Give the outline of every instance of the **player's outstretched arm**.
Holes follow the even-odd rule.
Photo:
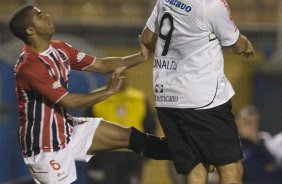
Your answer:
[[[241,55],[248,58],[249,57],[254,55],[255,51],[253,46],[251,42],[244,36],[240,34],[238,39],[236,43],[235,44],[231,46],[232,51],[236,54]]]
[[[149,30],[147,26],[145,26],[142,32],[140,39],[141,43],[145,45],[147,48],[151,50],[151,52],[154,52],[155,50],[155,48],[157,40],[157,34],[156,34],[153,32]]]
[[[124,66],[127,68],[129,68],[139,64],[149,59],[151,53],[147,51],[145,46],[141,43],[140,44],[140,50],[138,53],[122,57],[110,57],[100,58],[96,58],[95,62],[89,67],[86,70],[86,71],[102,73],[103,74],[105,74],[113,72],[116,68]]]
[[[121,74],[125,69],[125,67],[120,67],[113,72],[111,76],[108,84],[106,88],[102,88],[91,93],[87,94],[70,93],[66,95],[56,103],[60,105],[61,105],[66,108],[71,108],[88,107],[97,103],[105,99],[119,91],[121,86],[122,81],[125,77]]]

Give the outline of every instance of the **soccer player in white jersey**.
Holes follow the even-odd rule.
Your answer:
[[[131,67],[147,59],[149,55],[148,50],[141,44],[140,52],[126,57],[119,57],[97,58],[91,55],[81,52],[62,41],[58,40],[51,40],[52,36],[55,32],[55,28],[50,16],[32,5],[25,5],[16,10],[13,14],[9,24],[12,33],[25,43],[22,53],[15,67],[16,92],[17,96],[19,113],[19,140],[21,147],[25,162],[33,176],[36,183],[65,184],[69,184],[76,180],[76,175],[75,160],[88,161],[93,154],[98,151],[121,148],[128,148],[140,154],[156,159],[170,159],[170,155],[167,147],[166,140],[147,134],[142,133],[133,127],[123,127],[100,118],[76,118],[72,117],[66,113],[66,108],[77,108],[90,106],[114,94],[120,89],[123,78],[121,74],[124,69]],[[105,88],[88,94],[69,93],[68,88],[69,74],[72,69],[103,73],[112,73],[109,83]]]
[[[247,57],[254,55],[254,50],[250,41],[240,33],[233,20],[227,2],[223,0],[158,0],[151,15],[148,20],[141,36],[141,40],[147,47],[155,52],[153,71],[153,84],[155,100],[158,116],[168,142],[174,164],[178,173],[187,175],[187,184],[202,184],[207,182],[207,165],[215,165],[219,173],[222,184],[233,183],[242,183],[242,176],[243,170],[241,162],[242,152],[233,114],[231,112],[231,98],[234,94],[233,88],[224,73],[224,61],[221,47],[230,47],[237,54]]]

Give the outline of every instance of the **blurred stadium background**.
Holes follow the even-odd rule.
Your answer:
[[[54,38],[62,39],[82,50],[97,56],[121,56],[139,51],[137,38],[143,28],[156,0],[0,0],[0,119],[0,183],[19,183],[29,179],[30,175],[23,163],[17,140],[17,106],[14,91],[13,68],[23,44],[12,36],[8,28],[8,21],[11,13],[18,7],[26,3],[34,4],[51,15],[55,21],[57,29],[57,33]],[[280,109],[282,105],[282,60],[281,56],[282,48],[282,0],[246,0],[242,1],[232,0],[227,0],[231,8],[235,21],[242,33],[248,36],[256,48],[256,56],[249,60],[233,55],[228,49],[224,50],[226,73],[237,92],[233,99],[234,107],[234,114],[242,105],[253,104],[257,106],[262,116],[261,128],[274,134],[282,131],[282,114]],[[129,70],[129,84],[143,90],[147,95],[153,105],[153,99],[151,81],[151,74],[152,62],[148,62]],[[171,184],[166,161],[149,161],[144,168],[143,184]],[[84,74],[77,72],[73,72],[70,87],[72,91],[81,92],[86,92],[103,85],[105,81],[104,77],[96,74]],[[84,183],[83,174],[83,169],[79,169],[80,177],[76,183]],[[78,115],[82,114],[83,110],[72,112]],[[162,135],[160,127],[158,133]]]

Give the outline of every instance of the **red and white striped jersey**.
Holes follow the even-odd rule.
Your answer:
[[[69,143],[73,128],[73,123],[67,116],[65,109],[57,104],[56,103],[64,96],[68,93],[68,76],[71,69],[79,70],[83,70],[89,66],[95,61],[95,57],[81,52],[62,41],[54,40],[46,51],[39,53],[26,45],[24,46],[23,51],[19,58],[15,67],[16,93],[18,102],[19,118],[20,122],[19,127],[19,139],[23,155],[29,157],[42,152],[50,152],[62,149]]]

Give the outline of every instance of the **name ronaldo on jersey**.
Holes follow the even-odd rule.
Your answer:
[[[172,70],[177,70],[178,66],[178,63],[180,63],[172,60],[169,60],[155,59],[153,67],[156,69],[159,68],[159,69]]]

